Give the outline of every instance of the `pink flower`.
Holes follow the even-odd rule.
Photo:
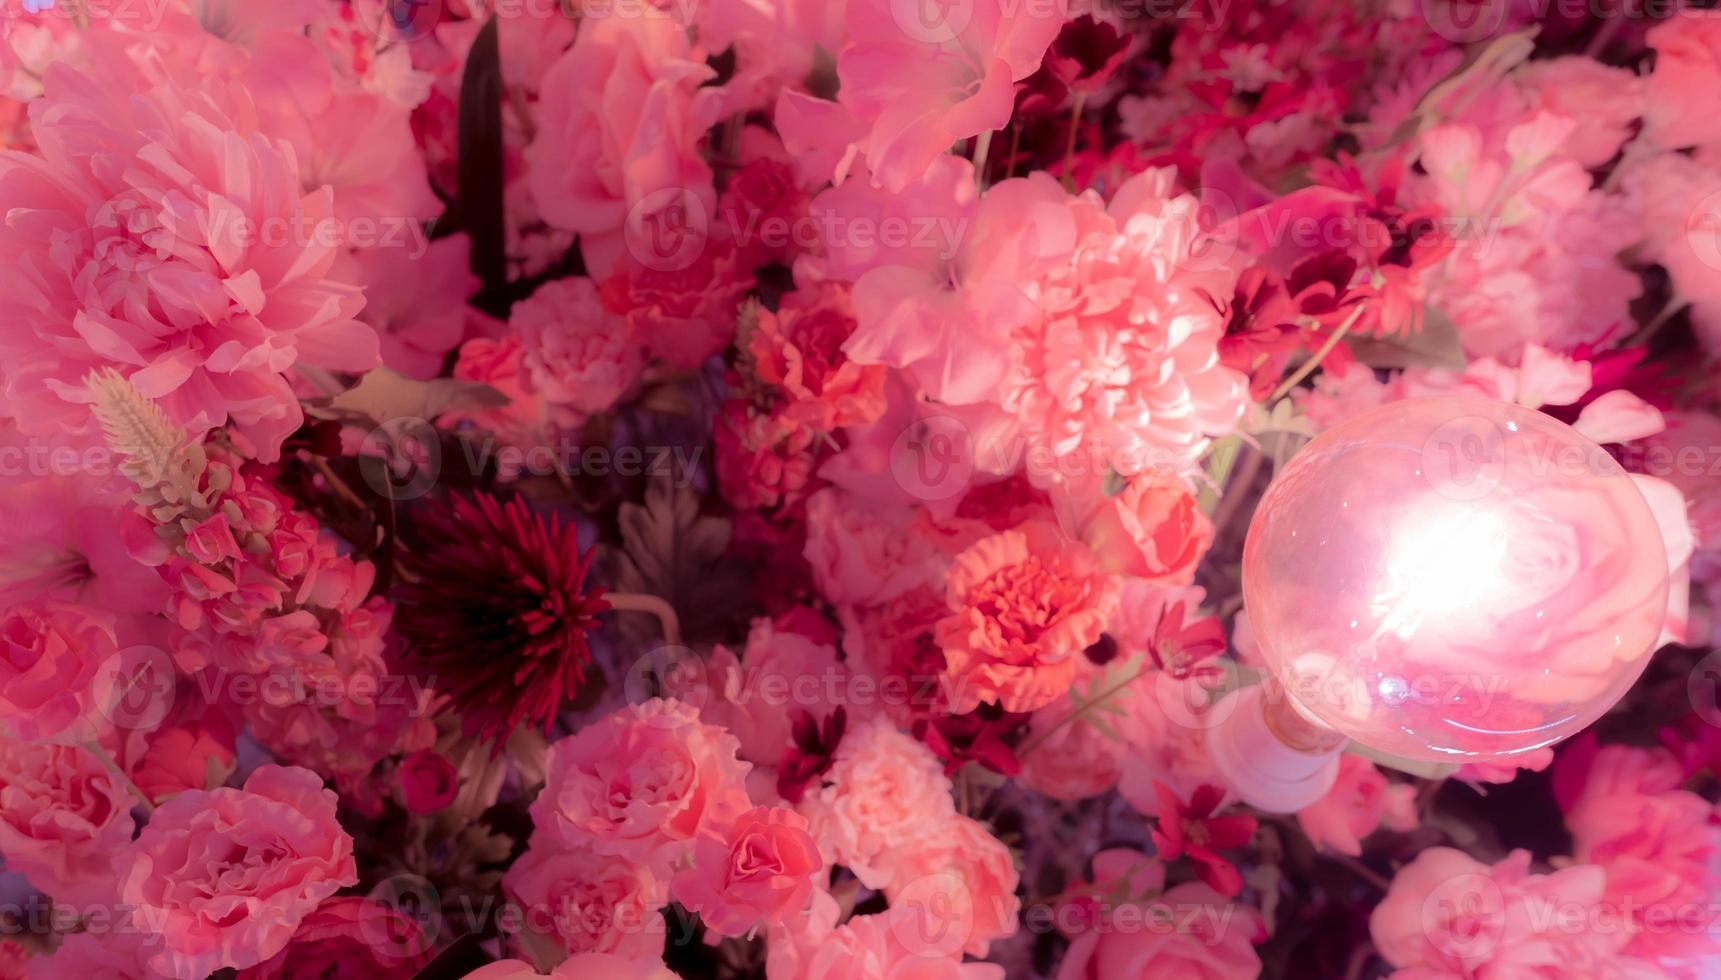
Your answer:
[[[1117,603],[1118,585],[1086,547],[1063,536],[1054,524],[1033,521],[981,540],[957,555],[948,576],[947,599],[951,613],[936,628],[952,684],[952,713],[965,713],[981,702],[996,703],[1008,711],[1034,711],[1066,693],[1073,682],[1080,652],[1098,638]]]
[[[793,515],[802,506],[808,494],[819,487],[814,474],[818,451],[823,444],[816,431],[789,424],[777,415],[761,411],[744,399],[731,399],[720,411],[713,436],[715,459],[714,464],[720,492],[728,503],[740,510],[759,510],[775,516]]]
[[[660,268],[631,261],[619,262],[613,273],[601,281],[600,291],[605,309],[623,318],[652,355],[681,370],[693,370],[729,345],[734,335],[738,306],[752,284],[751,271],[740,268],[737,253],[730,247],[712,243],[701,248],[697,256],[686,264]]]
[[[955,814],[950,782],[938,761],[926,747],[898,729],[887,717],[880,716],[851,728],[842,739],[824,785],[810,788],[800,807],[829,862],[846,866],[868,887],[883,888],[894,880],[892,864],[901,850],[924,834],[925,827],[939,823]]]
[[[1071,905],[1088,926],[1075,930],[1055,980],[1147,980],[1161,976],[1205,980],[1250,980],[1260,975],[1261,965],[1253,944],[1265,938],[1265,924],[1259,911],[1249,906],[1233,904],[1204,884],[1188,883],[1164,890],[1164,867],[1139,853],[1122,848],[1099,852],[1093,859],[1093,894],[1079,897]],[[1079,916],[1059,916],[1060,923]]]
[[[856,916],[836,927],[834,907],[827,922],[816,923],[785,942],[774,940],[768,952],[766,975],[769,980],[1004,980],[1004,968],[993,964],[963,963],[950,920],[937,914],[948,909],[930,902],[890,908],[879,914]]]
[[[669,970],[658,956],[635,958],[607,954],[590,953],[572,955],[547,974],[541,974],[531,965],[521,960],[505,960],[492,963],[466,975],[464,980],[578,980],[592,980],[597,977],[606,980],[678,980],[679,975]]]
[[[136,802],[100,759],[84,748],[0,741],[0,850],[8,869],[23,874],[31,884],[61,902],[79,906],[113,902],[114,878],[112,861],[130,841],[134,825],[129,809]]]
[[[803,554],[811,568],[820,593],[829,601],[840,606],[872,606],[888,602],[915,588],[933,584],[942,563],[932,541],[909,526],[915,512],[906,509],[872,505],[868,500],[835,488],[824,488],[807,497],[807,540]]]
[[[642,373],[642,357],[638,341],[631,335],[626,321],[605,311],[594,282],[581,276],[550,281],[513,306],[508,323],[521,342],[523,350],[522,366],[532,389],[554,408],[557,422],[570,429],[581,425],[589,416],[608,410],[633,389]]]
[[[1015,894],[1020,881],[1011,851],[980,822],[959,814],[928,827],[893,858],[893,883],[884,890],[893,908],[925,902],[925,914],[958,924],[966,938],[960,947],[971,956],[985,958],[992,942],[1012,936],[1017,932],[1020,904]]]
[[[459,789],[458,773],[447,757],[431,749],[422,749],[403,758],[395,772],[402,803],[408,811],[417,814],[427,814],[439,812],[453,803]]]
[[[861,144],[876,182],[896,192],[921,175],[932,161],[958,140],[1004,128],[1012,113],[1015,83],[1032,75],[1065,20],[1056,7],[1017,8],[1000,0],[986,0],[957,7],[914,8],[923,22],[905,26],[904,8],[887,0],[856,0],[846,7],[850,45],[838,55],[839,102],[868,132]]]
[[[1103,497],[1081,524],[1081,537],[1108,569],[1159,584],[1186,585],[1192,580],[1195,568],[1211,543],[1214,528],[1197,504],[1195,497],[1181,481],[1157,471],[1146,473],[1130,481],[1119,494]]]
[[[479,279],[470,272],[471,242],[463,233],[429,242],[405,241],[352,251],[338,268],[340,280],[365,288],[366,305],[360,319],[378,334],[383,364],[408,377],[427,380],[441,375],[445,356],[458,346],[467,333],[470,316],[465,303],[479,289]]]
[[[1670,149],[1721,143],[1721,122],[1701,94],[1721,86],[1721,13],[1711,10],[1682,10],[1651,28],[1646,39],[1657,55],[1648,83],[1646,135],[1661,147]]]
[[[804,911],[813,897],[817,876],[826,868],[803,816],[782,807],[757,807],[741,815],[727,830],[703,832],[695,846],[693,867],[680,873],[672,883],[672,893],[679,904],[698,914],[706,927],[723,936],[744,936],[759,925],[775,926]]]
[[[846,290],[831,285],[821,290],[798,290],[786,296],[776,311],[758,307],[758,322],[747,343],[758,379],[781,389],[788,401],[782,415],[789,421],[823,431],[873,422],[885,411],[885,368],[858,364],[848,359],[841,349],[856,327]]]
[[[116,92],[61,66],[50,71],[35,130],[43,157],[10,152],[0,163],[0,208],[12,216],[0,241],[0,255],[20,276],[6,308],[9,328],[0,339],[0,374],[5,382],[0,411],[41,432],[88,421],[83,377],[94,368],[115,367],[195,436],[230,421],[261,459],[270,460],[303,416],[283,372],[300,362],[338,370],[364,371],[378,361],[376,336],[353,318],[364,304],[360,291],[328,278],[340,242],[331,187],[305,193],[292,151],[223,109],[208,93],[165,85],[143,92]]]
[[[85,742],[113,725],[103,712],[111,695],[99,673],[113,670],[120,662],[112,618],[75,605],[47,604],[35,608],[13,607],[0,616],[0,731],[7,738],[23,741],[54,739]]]
[[[303,769],[265,766],[254,771],[241,789],[186,792],[159,807],[140,835],[115,862],[121,899],[137,909],[140,922],[153,933],[148,939],[151,967],[175,975],[196,975],[230,967],[243,969],[268,959],[287,946],[305,917],[338,889],[358,883],[351,839],[335,820],[336,797],[315,774]]]
[[[238,973],[239,980],[293,980],[311,975],[328,980],[408,980],[428,963],[432,947],[417,921],[393,906],[361,896],[329,898],[303,919],[288,946],[270,959]]]
[[[636,957],[660,953],[664,943],[663,922],[657,911],[668,901],[666,888],[643,863],[619,856],[598,854],[585,849],[565,850],[550,841],[534,845],[510,867],[502,882],[507,895],[522,908],[520,942],[528,947],[545,939],[573,953],[597,952]]]
[[[832,646],[814,641],[799,633],[780,629],[769,618],[757,617],[752,623],[742,658],[722,646],[716,647],[705,669],[712,690],[701,710],[702,718],[738,737],[741,758],[760,766],[776,767],[790,745],[791,718],[796,712],[807,711],[821,718],[842,703],[841,691],[848,675]]]
[[[1224,896],[1235,896],[1241,889],[1242,877],[1231,863],[1218,855],[1217,851],[1243,846],[1250,840],[1256,829],[1255,818],[1244,815],[1217,816],[1224,800],[1224,790],[1214,785],[1203,785],[1197,789],[1186,804],[1163,783],[1155,783],[1155,789],[1160,801],[1157,824],[1151,835],[1162,860],[1169,860],[1187,854],[1196,864],[1201,879]]]
[[[542,127],[525,154],[529,186],[544,219],[556,227],[579,233],[587,267],[600,279],[608,275],[622,251],[624,226],[634,236],[648,236],[652,221],[673,206],[711,216],[715,203],[710,167],[699,157],[698,146],[711,122],[714,96],[701,94],[700,87],[714,76],[701,53],[689,45],[684,25],[646,5],[641,16],[587,17],[572,46],[546,71],[540,87],[542,96],[535,115]]]
[[[1451,848],[1430,848],[1398,871],[1388,892],[1370,916],[1370,930],[1377,950],[1405,976],[1448,977],[1512,976],[1533,980],[1560,980],[1613,962],[1629,933],[1603,909],[1604,873],[1593,865],[1576,865],[1547,875],[1531,874],[1529,852],[1518,850],[1491,868]]]
[[[1587,168],[1597,168],[1612,160],[1633,132],[1634,125],[1649,106],[1644,79],[1628,69],[1609,66],[1588,57],[1570,56],[1527,62],[1515,78],[1534,106],[1579,121],[1559,149]]]
[[[587,849],[665,868],[688,853],[701,829],[723,826],[748,807],[745,780],[749,766],[737,758],[738,741],[718,727],[699,722],[695,708],[675,701],[655,700],[616,711],[551,746],[546,762],[547,783],[530,808],[537,834],[566,848]]]
[[[1337,781],[1322,799],[1298,812],[1296,818],[1312,843],[1352,857],[1361,855],[1361,841],[1383,824],[1399,831],[1412,829],[1417,823],[1414,798],[1416,793],[1414,785],[1389,783],[1373,764],[1358,756],[1346,754],[1341,756]]]
[[[235,733],[233,724],[220,711],[210,710],[201,717],[154,733],[141,759],[133,766],[131,776],[138,788],[153,801],[160,802],[186,791],[207,789],[225,782],[235,769]]]

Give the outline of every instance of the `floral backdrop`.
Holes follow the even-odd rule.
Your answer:
[[[758,978],[769,980],[1364,980],[1721,978],[1721,657],[1712,646],[1721,575],[1721,10],[1662,0],[3,0],[0,74],[0,978]],[[1206,748],[1219,696],[1266,674],[1240,588],[1242,544],[1263,489],[1309,438],[1393,400],[1460,393],[1542,411],[1606,448],[1654,506],[1672,586],[1660,648],[1630,694],[1580,737],[1502,763],[1416,764],[1353,746],[1323,798],[1289,815],[1244,806]]]

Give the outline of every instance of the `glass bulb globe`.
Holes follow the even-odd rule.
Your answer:
[[[1456,763],[1502,760],[1552,744],[1585,728],[1620,698],[1642,672],[1661,631],[1669,591],[1665,549],[1654,517],[1631,477],[1606,452],[1554,418],[1520,406],[1468,396],[1405,400],[1376,409],[1322,433],[1288,463],[1267,490],[1250,525],[1243,558],[1243,597],[1265,659],[1296,709],[1367,746],[1405,758]]]

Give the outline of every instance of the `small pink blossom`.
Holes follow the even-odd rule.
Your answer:
[[[1341,756],[1337,781],[1322,799],[1298,812],[1296,818],[1312,843],[1352,857],[1361,855],[1361,841],[1381,825],[1401,832],[1414,828],[1418,821],[1415,808],[1415,786],[1404,783],[1390,783],[1372,763],[1358,756],[1346,754]]]

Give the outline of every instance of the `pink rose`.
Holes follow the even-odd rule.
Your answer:
[[[646,866],[629,858],[594,853],[589,850],[563,850],[552,843],[535,843],[507,872],[502,883],[507,894],[521,909],[522,942],[530,948],[533,939],[546,939],[572,953],[598,952],[641,957],[662,951],[664,939],[664,921],[657,911],[668,901],[665,887]]]
[[[549,281],[512,308],[508,323],[523,345],[522,366],[532,389],[554,408],[558,423],[571,429],[583,423],[591,415],[609,410],[636,386],[643,366],[640,343],[630,333],[627,322],[605,310],[594,282],[582,276]]]
[[[238,980],[294,980],[301,977],[315,977],[321,980],[409,980],[430,960],[431,946],[414,919],[391,907],[360,896],[330,898],[304,918],[288,946],[267,961],[239,972]]]
[[[758,807],[744,813],[726,830],[703,832],[694,849],[694,865],[677,876],[671,886],[676,902],[699,915],[706,927],[723,936],[743,936],[759,925],[775,926],[806,909],[814,894],[817,876],[826,868],[803,816],[782,807]]]
[[[928,916],[943,916],[961,926],[964,940],[958,945],[969,955],[984,958],[993,941],[1010,937],[1017,932],[1020,903],[1015,894],[1021,880],[1010,849],[979,822],[959,814],[931,826],[892,857],[892,882],[884,891],[893,908],[922,903]]]
[[[952,683],[952,713],[966,713],[981,703],[995,703],[1009,711],[1033,711],[1068,693],[1082,651],[1098,639],[1117,604],[1118,584],[1086,546],[1068,539],[1051,522],[1031,521],[973,544],[957,556],[948,574],[947,599],[951,614],[938,624],[937,637],[947,659],[947,674]]]
[[[1214,528],[1187,487],[1176,478],[1151,471],[1130,481],[1121,493],[1103,499],[1082,524],[1081,538],[1110,570],[1166,585],[1187,585],[1193,578],[1195,567],[1211,543]]]
[[[721,826],[749,807],[745,786],[748,764],[737,759],[738,740],[716,726],[699,722],[695,708],[672,700],[655,700],[617,711],[552,745],[546,760],[547,784],[529,809],[538,835],[570,849],[590,849],[665,869],[691,850],[693,840],[706,826]]]
[[[235,769],[235,734],[232,723],[218,711],[207,711],[203,717],[153,733],[144,754],[132,768],[132,779],[139,789],[156,803],[188,790],[201,790],[222,784]]]
[[[98,757],[80,747],[0,741],[0,850],[8,870],[22,873],[32,885],[61,902],[76,905],[112,904],[114,875],[111,861],[130,842],[134,826],[130,810],[135,801]]]
[[[1358,756],[1346,754],[1341,756],[1337,781],[1322,799],[1298,812],[1297,819],[1312,843],[1352,857],[1361,855],[1361,841],[1383,824],[1401,832],[1416,826],[1415,786],[1389,783],[1372,763]]]
[[[7,610],[0,620],[0,732],[13,739],[32,741],[62,737],[62,741],[84,741],[113,726],[98,710],[97,674],[116,657],[118,649],[112,619],[77,606],[50,604],[35,608],[18,607]]]
[[[445,756],[431,749],[423,749],[406,756],[401,762],[396,772],[402,803],[408,811],[417,814],[427,814],[439,812],[453,803],[459,788],[458,774],[453,764]]]
[[[153,968],[175,975],[204,975],[226,967],[249,968],[285,949],[304,919],[336,890],[358,883],[352,840],[336,821],[336,794],[324,788],[321,778],[308,770],[269,765],[253,771],[243,788],[186,792],[159,807],[137,839],[115,861],[121,900],[138,909],[138,921],[155,934],[145,940]]]
[[[845,733],[823,786],[810,788],[800,805],[830,862],[848,867],[869,888],[883,888],[892,881],[891,863],[902,849],[923,835],[927,826],[936,826],[955,815],[950,782],[937,758],[921,743],[897,729],[887,717],[879,716]]]
[[[1124,849],[1102,851],[1093,858],[1093,893],[1065,907],[1059,921],[1073,923],[1071,942],[1055,980],[1144,980],[1172,976],[1182,980],[1254,980],[1262,968],[1253,944],[1265,938],[1265,924],[1260,912],[1246,905],[1234,904],[1206,885],[1194,882],[1176,886],[1126,911],[1105,901],[1114,891],[1127,896],[1151,895],[1163,891],[1164,866],[1140,853]]]
[[[1721,119],[1716,118],[1711,101],[1704,94],[1721,89],[1721,12],[1710,10],[1685,10],[1655,25],[1647,34],[1648,43],[1657,53],[1653,72],[1649,76],[1645,134],[1661,147],[1670,149],[1721,143]]]

